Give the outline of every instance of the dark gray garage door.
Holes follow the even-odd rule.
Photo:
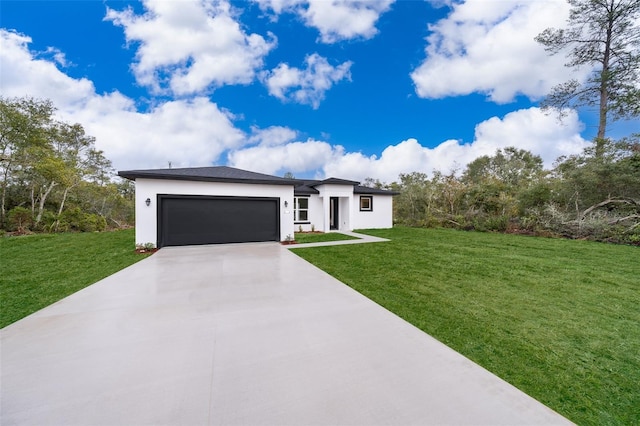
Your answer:
[[[169,195],[158,195],[158,247],[188,245],[273,241],[279,241],[279,199],[275,198],[183,196]]]

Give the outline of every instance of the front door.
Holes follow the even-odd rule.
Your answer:
[[[339,230],[339,197],[330,197],[330,230]]]

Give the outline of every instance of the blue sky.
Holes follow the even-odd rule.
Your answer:
[[[493,153],[499,148],[513,145],[541,155],[549,167],[558,156],[579,152],[595,134],[595,115],[589,111],[572,111],[562,124],[536,107],[549,88],[571,77],[585,78],[589,69],[573,73],[563,66],[564,57],[549,57],[532,38],[546,27],[563,25],[569,9],[564,0],[469,0],[465,2],[433,1],[254,0],[241,2],[220,0],[78,1],[2,1],[0,8],[1,48],[0,90],[3,96],[29,96],[53,99],[61,119],[81,123],[117,169],[194,166],[227,165],[278,175],[290,171],[298,177],[339,177],[360,180],[370,176],[390,183],[401,173],[458,170],[478,156]],[[612,137],[639,130],[636,122],[613,124]]]

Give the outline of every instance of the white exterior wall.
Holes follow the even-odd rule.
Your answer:
[[[311,195],[307,197],[300,196],[299,198],[308,198],[309,202],[308,217],[307,223],[299,224],[294,225],[296,233],[297,232],[301,226],[304,232],[309,232],[313,230],[325,232],[323,228],[324,224],[323,207],[322,199],[317,196],[319,195]]]
[[[326,233],[330,231],[330,197],[339,197],[339,230],[349,231],[353,229],[351,225],[351,214],[354,194],[353,193],[353,186],[349,185],[329,184],[323,184],[315,187],[319,192],[318,196],[322,202],[322,208],[323,220],[321,229],[315,228]]]
[[[289,235],[294,236],[293,213],[293,186],[285,185],[251,184],[208,182],[137,178],[135,182],[136,244],[144,244],[150,242],[157,245],[157,214],[157,194],[188,195],[224,196],[252,197],[263,197],[280,198],[280,238],[282,242]],[[145,202],[148,197],[152,201],[149,207]],[[283,207],[286,200],[289,207]]]
[[[320,191],[320,195],[311,195],[309,199],[309,224],[301,225],[304,231],[310,231],[312,223],[317,231],[330,232],[329,201],[331,197],[339,197],[339,214],[340,230],[347,231],[359,229],[393,228],[393,196],[385,195],[353,194],[353,187],[349,185],[333,185],[322,185],[315,188]],[[373,211],[360,211],[360,195],[372,196]],[[296,232],[300,225],[295,225]]]
[[[360,211],[360,195],[370,196],[366,194],[355,194],[354,198],[352,219],[353,229],[393,228],[393,196],[389,195],[372,195],[372,201],[373,211]]]

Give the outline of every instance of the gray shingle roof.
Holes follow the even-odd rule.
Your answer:
[[[358,182],[344,179],[332,178],[321,180],[310,180],[290,179],[224,166],[214,166],[210,167],[178,168],[119,171],[118,175],[127,179],[134,180],[139,178],[177,180],[222,182],[253,184],[294,185],[296,195],[310,195],[319,193],[315,186],[326,184],[332,184],[353,185],[355,194],[369,194],[396,195],[398,192],[360,186]]]
[[[314,182],[318,182],[316,181],[305,181],[299,180],[297,185],[294,190],[295,195],[304,195],[319,194],[319,191],[312,186]]]
[[[299,180],[300,184],[295,187],[295,195],[305,195],[318,194],[319,192],[315,187],[324,184],[334,184],[353,185],[355,194],[378,195],[395,195],[399,194],[398,192],[389,190],[367,187],[358,185],[360,182],[334,178],[330,178],[325,180]]]
[[[371,195],[397,195],[400,193],[396,191],[368,187],[357,185],[354,188],[354,194]]]
[[[154,179],[189,180],[192,181],[204,181],[259,184],[292,185],[296,185],[298,181],[260,173],[253,172],[225,166],[214,166],[212,167],[178,168],[166,169],[155,169],[141,170],[119,171],[118,175],[127,179],[134,180],[139,178]]]
[[[334,184],[353,185],[357,185],[361,182],[349,180],[336,178],[331,177],[321,181],[315,181],[317,182],[314,186],[325,184]]]

